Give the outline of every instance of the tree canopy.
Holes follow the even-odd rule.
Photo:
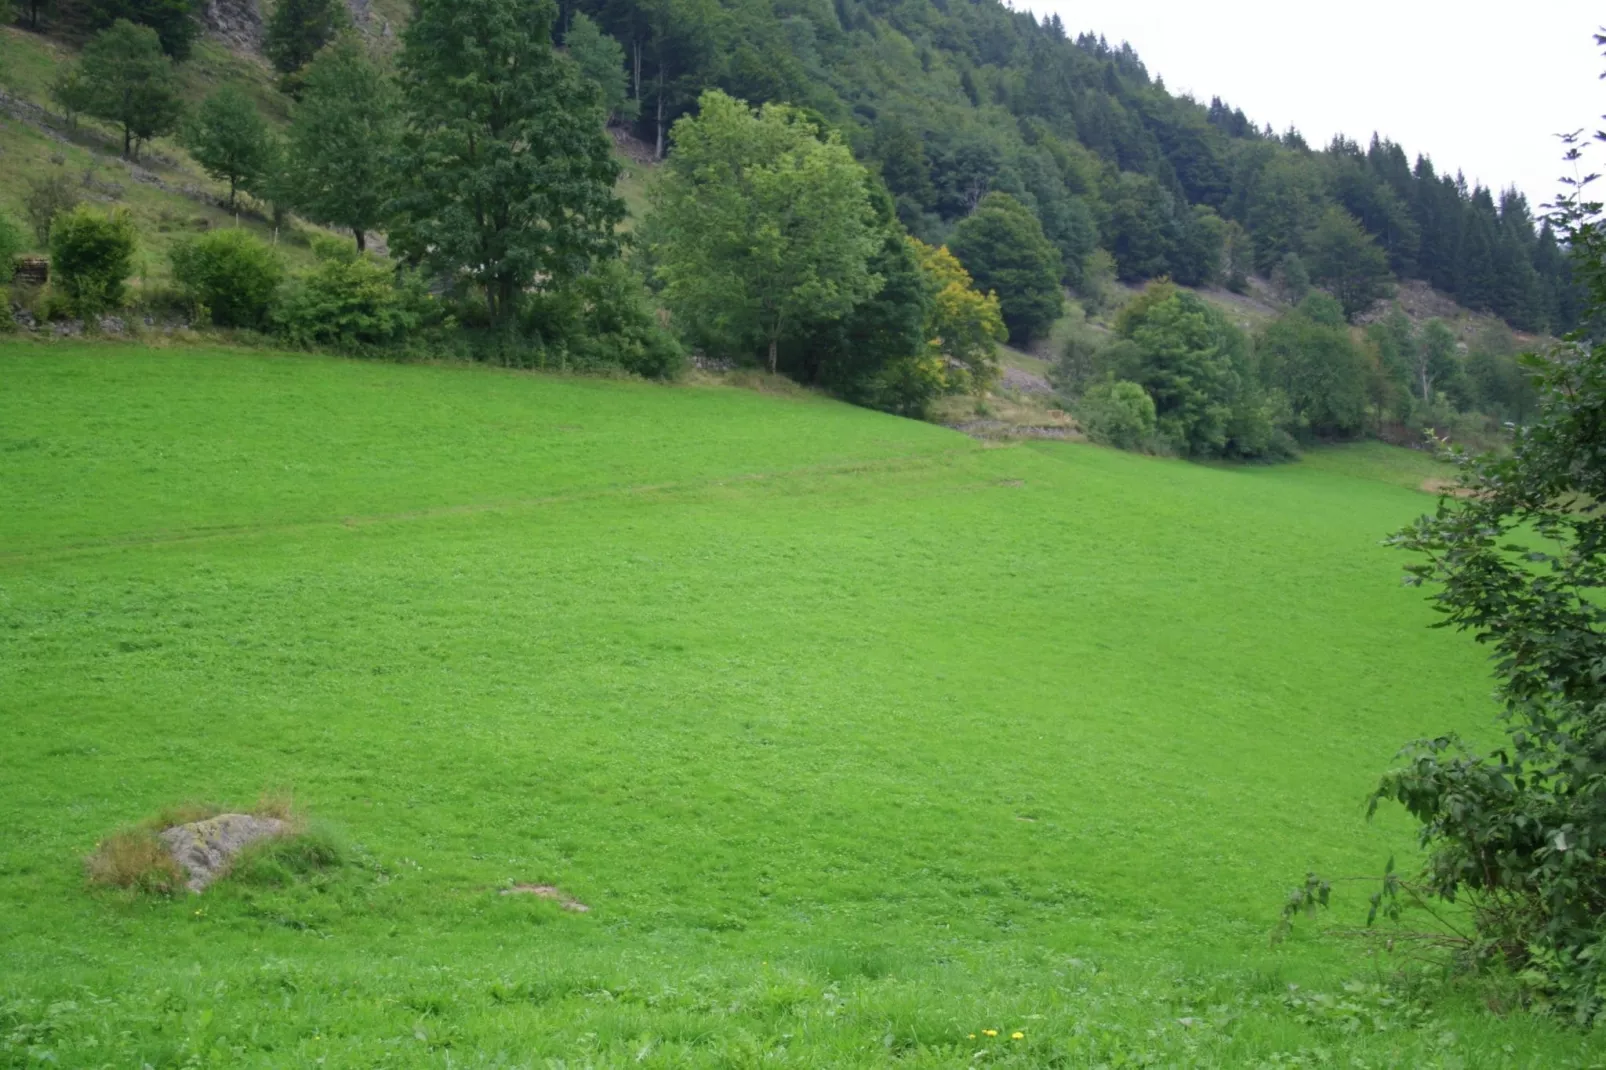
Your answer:
[[[205,99],[192,116],[184,132],[186,145],[193,156],[211,176],[229,185],[228,208],[235,208],[238,189],[251,187],[269,165],[272,157],[271,131],[248,94],[237,86],[231,84],[221,87]]]
[[[97,35],[85,47],[81,61],[84,85],[85,112],[121,127],[124,158],[135,161],[144,142],[175,130],[184,111],[171,61],[163,52],[156,30],[121,19]]]
[[[1341,208],[1329,206],[1307,240],[1311,280],[1328,290],[1339,302],[1346,318],[1352,320],[1391,293],[1391,277],[1386,254],[1357,221]]]
[[[351,230],[359,250],[366,249],[366,234],[386,222],[390,198],[398,184],[395,172],[398,141],[401,129],[400,98],[392,82],[368,59],[356,41],[347,37],[327,47],[303,70],[302,97],[294,110],[289,131],[286,162],[288,194],[299,211],[312,221]]]
[[[1048,241],[1037,218],[1017,199],[1001,192],[985,196],[975,211],[956,226],[949,246],[981,290],[996,293],[1011,340],[1022,345],[1045,333],[1063,311],[1065,300],[1061,279],[1062,263],[1059,251]]]
[[[396,173],[402,181],[394,243],[409,257],[442,276],[466,278],[481,288],[492,323],[510,325],[527,291],[534,286],[559,287],[586,272],[597,258],[615,254],[619,245],[616,229],[625,209],[612,190],[618,173],[592,92],[571,61],[554,51],[550,33],[557,9],[551,0],[418,0],[398,58],[406,121]]]
[[[294,75],[312,61],[315,55],[350,25],[350,19],[343,0],[277,0],[265,28],[264,51],[276,70],[287,76]]]
[[[704,94],[697,115],[679,119],[673,130],[674,151],[654,195],[652,247],[666,302],[688,330],[718,352],[751,359],[762,356],[773,373],[783,340],[810,322],[839,319],[876,292],[883,282],[868,266],[879,245],[863,169],[835,134],[824,133],[798,109],[772,103],[758,110],[717,90]]]

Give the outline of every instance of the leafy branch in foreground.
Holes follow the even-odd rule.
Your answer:
[[[1369,815],[1384,801],[1401,804],[1417,821],[1426,859],[1420,875],[1406,882],[1388,875],[1369,922],[1384,903],[1397,919],[1402,894],[1414,905],[1457,904],[1472,931],[1459,934],[1442,914],[1432,939],[1480,964],[1501,963],[1513,970],[1536,1005],[1569,1014],[1584,1025],[1606,1012],[1606,608],[1600,593],[1606,583],[1606,351],[1598,326],[1606,309],[1606,231],[1601,204],[1586,197],[1593,175],[1571,179],[1551,218],[1572,249],[1576,274],[1590,296],[1586,325],[1545,356],[1524,358],[1542,397],[1538,417],[1528,426],[1515,429],[1507,456],[1451,454],[1460,469],[1460,491],[1388,541],[1420,555],[1407,582],[1435,585],[1432,602],[1443,618],[1437,625],[1468,632],[1492,648],[1506,739],[1488,755],[1474,754],[1453,734],[1416,742],[1401,753],[1401,764],[1385,774],[1369,802]],[[1284,921],[1327,901],[1330,886],[1314,877],[1291,900]],[[1582,155],[1577,134],[1568,139],[1570,162]]]

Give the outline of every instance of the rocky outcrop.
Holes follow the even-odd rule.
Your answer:
[[[239,52],[260,53],[263,45],[263,19],[258,0],[205,0],[201,12],[202,21],[208,33],[222,40],[232,49]]]
[[[187,886],[191,892],[200,892],[227,871],[234,858],[246,847],[261,840],[284,835],[290,828],[280,819],[235,813],[222,815],[166,829],[159,834],[161,841],[188,877]]]

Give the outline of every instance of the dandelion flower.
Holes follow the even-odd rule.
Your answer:
[[[973,1033],[968,1034],[968,1039],[976,1039],[976,1035],[977,1034]]]
[[[1020,1031],[1016,1031],[1011,1034],[1011,1039],[1015,1040],[1019,1040],[1024,1039],[1024,1033]]]
[[[983,1032],[984,1036],[991,1037],[995,1037],[998,1035],[998,1031],[993,1029],[984,1029]]]

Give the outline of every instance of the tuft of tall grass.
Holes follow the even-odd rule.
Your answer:
[[[119,830],[101,841],[85,861],[87,879],[91,886],[118,889],[139,893],[171,896],[184,886],[185,877],[181,868],[158,838],[155,830],[144,825]]]

